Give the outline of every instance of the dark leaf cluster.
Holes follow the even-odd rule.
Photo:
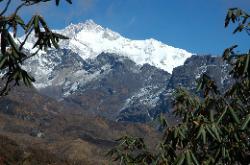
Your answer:
[[[182,88],[177,89],[174,94],[173,109],[173,113],[183,121],[173,126],[168,126],[167,121],[161,118],[160,121],[166,127],[162,138],[156,152],[149,152],[148,150],[137,148],[133,148],[133,144],[125,142],[133,137],[126,137],[126,139],[120,139],[120,145],[111,151],[111,155],[116,155],[114,162],[120,162],[120,164],[129,165],[145,164],[156,165],[181,165],[185,164],[190,165],[209,164],[207,165],[222,164],[229,165],[233,164],[240,165],[246,165],[250,164],[250,63],[250,53],[241,54],[237,54],[233,51],[237,46],[235,45],[225,50],[223,54],[223,58],[232,68],[230,75],[234,80],[233,84],[224,92],[219,91],[215,82],[208,75],[204,74],[197,80],[197,88],[198,96],[190,93],[186,90]],[[225,22],[226,27],[232,21],[233,23],[238,22],[240,26],[236,28],[235,32],[242,31],[241,27],[244,25],[244,29],[248,31],[249,22],[247,23],[249,16],[248,14],[239,9],[229,9]],[[136,153],[140,153],[140,155],[145,155],[145,159],[150,155],[150,161],[142,161],[143,159],[135,157]],[[125,143],[127,148],[119,147]],[[125,161],[128,158],[134,158]]]
[[[19,85],[21,80],[26,86],[31,86],[35,80],[22,66],[23,62],[29,58],[37,54],[41,49],[51,48],[53,45],[55,48],[59,48],[58,43],[60,39],[69,39],[62,35],[55,33],[51,31],[43,17],[39,15],[34,15],[26,24],[19,14],[19,10],[24,7],[31,6],[39,3],[51,1],[52,0],[20,0],[20,4],[16,8],[10,15],[5,15],[12,1],[10,0],[6,0],[6,5],[0,14],[0,36],[1,38],[0,43],[1,47],[0,56],[0,69],[3,76],[1,77],[4,82],[5,86],[0,89],[0,95],[6,95],[10,90],[13,86]],[[36,41],[33,46],[33,49],[36,49],[35,53],[32,54],[25,52],[24,47],[28,39],[32,35],[36,36]],[[17,34],[18,30],[23,31],[25,35],[25,39],[22,41],[18,41]],[[57,6],[61,0],[55,0]],[[65,0],[69,3],[73,2],[70,0]],[[4,3],[4,0],[1,0],[0,3]]]
[[[240,31],[246,30],[246,31],[250,36],[250,24],[249,19],[250,15],[244,11],[238,8],[231,8],[230,10],[229,8],[225,21],[225,27],[229,27],[228,26],[230,22],[235,23],[237,22],[238,24],[236,28],[234,29],[233,33],[242,32]]]

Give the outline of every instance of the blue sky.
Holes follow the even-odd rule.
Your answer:
[[[55,7],[54,2],[51,2],[31,8],[27,11],[23,11],[22,13],[26,18],[30,17],[32,13],[41,13],[47,20],[51,28],[61,29],[71,23],[83,22],[88,19],[93,19],[96,23],[120,33],[124,36],[133,39],[141,39],[154,38],[174,47],[182,48],[194,53],[203,54],[208,54],[221,55],[224,49],[234,44],[239,44],[240,46],[239,51],[248,51],[249,47],[249,37],[245,33],[233,35],[232,33],[232,29],[224,29],[224,20],[228,7],[240,7],[249,12],[250,6],[250,0],[72,0],[74,5],[69,5],[62,0],[61,6]]]

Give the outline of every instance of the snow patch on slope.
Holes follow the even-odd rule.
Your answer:
[[[129,98],[126,101],[123,107],[120,111],[121,112],[132,105],[140,103],[144,105],[151,106],[152,108],[156,106],[158,101],[160,100],[159,95],[163,92],[165,88],[160,88],[157,86],[148,86],[141,88],[139,91]]]

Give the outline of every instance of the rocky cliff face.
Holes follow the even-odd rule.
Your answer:
[[[167,45],[153,39],[141,40],[133,40],[126,38],[115,32],[109,29],[96,24],[91,19],[84,23],[72,24],[64,29],[55,31],[70,36],[70,39],[60,43],[61,50],[50,49],[46,51],[40,51],[38,55],[28,60],[24,67],[30,71],[36,79],[34,85],[41,93],[67,103],[67,104],[77,106],[92,114],[103,116],[113,120],[146,122],[154,119],[159,110],[153,110],[157,105],[157,103],[160,99],[160,94],[165,88],[168,82],[171,73],[174,67],[182,65],[187,58],[192,54],[184,50]],[[32,52],[32,44],[35,40],[32,36],[25,47],[27,50]],[[126,116],[128,111],[137,112],[132,116]]]
[[[230,84],[230,77],[227,76],[228,66],[218,57],[214,57],[207,55],[192,55],[187,51],[169,46],[153,39],[145,40],[130,40],[111,30],[100,26],[89,20],[84,23],[80,23],[76,25],[72,24],[61,30],[55,30],[58,32],[70,36],[70,39],[60,43],[61,49],[50,49],[45,52],[41,51],[38,55],[27,61],[24,66],[33,74],[36,80],[34,85],[40,93],[51,97],[68,105],[76,106],[85,112],[117,121],[146,122],[154,120],[161,113],[169,112],[171,109],[172,94],[177,87],[182,86],[189,90],[194,91],[196,84],[195,80],[203,73],[207,73],[214,78],[221,89]],[[34,38],[30,38],[26,47],[27,51],[32,51],[30,48]]]
[[[174,69],[170,80],[167,88],[175,88],[179,86],[185,87],[186,88],[190,90],[194,89],[196,86],[196,82],[195,80],[201,76],[204,73],[208,74],[211,78],[215,80],[218,86],[222,89],[230,84],[230,77],[228,76],[229,66],[223,61],[221,57],[217,57],[209,55],[201,55],[199,56],[193,56],[189,58],[185,61],[184,65],[177,67]]]
[[[153,107],[145,106],[135,106],[137,107],[130,106],[122,112],[119,116],[120,120],[131,121],[147,122],[152,120],[156,118],[160,113],[166,113],[170,116],[170,120],[175,123],[171,116],[171,112],[173,97],[172,95],[176,88],[183,87],[192,92],[196,92],[196,80],[204,73],[210,76],[216,83],[221,91],[228,87],[232,82],[232,80],[228,74],[230,69],[229,65],[224,62],[221,57],[216,57],[209,55],[194,55],[185,61],[184,65],[174,68],[172,73],[166,84],[165,88],[157,94],[157,99]],[[148,100],[154,101],[154,99],[152,98]],[[138,105],[140,101],[136,100]],[[154,94],[150,95],[153,96]]]
[[[48,72],[42,72],[38,70],[33,73],[35,77],[38,77],[36,85],[41,93],[66,103],[77,106],[90,113],[106,117],[113,120],[121,120],[119,117],[120,113],[123,113],[132,108],[141,109],[141,112],[146,115],[147,118],[141,121],[148,121],[153,118],[154,114],[150,114],[148,111],[155,107],[161,93],[165,88],[170,77],[170,73],[145,63],[143,66],[138,65],[128,58],[119,56],[115,54],[105,53],[100,54],[96,59],[92,59],[84,60],[78,55],[69,50],[62,49],[48,52],[49,53],[46,57],[43,57],[45,62],[41,62],[39,57],[27,63],[26,66],[34,66],[29,68],[31,72],[35,69],[36,66],[41,66],[41,68],[49,68]]]
[[[202,73],[206,73],[212,77],[217,83],[220,89],[222,89],[230,84],[230,77],[228,77],[229,66],[219,57],[215,57],[208,55],[199,56],[195,55],[189,58],[185,61],[184,65],[174,68],[172,74],[148,64],[138,65],[127,57],[120,56],[116,54],[106,53],[102,53],[94,59],[88,59],[84,60],[77,54],[67,49],[61,49],[59,50],[50,50],[46,56],[43,56],[43,60],[39,57],[28,62],[25,66],[31,66],[29,71],[36,70],[32,73],[38,78],[35,85],[41,93],[56,99],[65,104],[75,106],[81,109],[86,113],[104,117],[115,121],[148,122],[154,120],[161,113],[165,113],[171,111],[172,94],[177,87],[181,86],[186,88],[191,91],[194,91],[196,87],[196,80]],[[48,72],[40,72],[45,68],[49,68]],[[34,68],[39,65],[38,69]]]

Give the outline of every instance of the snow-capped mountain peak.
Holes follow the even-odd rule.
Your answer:
[[[126,38],[122,36],[118,33],[111,30],[103,27],[97,24],[92,20],[88,20],[83,23],[71,24],[65,28],[60,30],[54,30],[57,32],[69,37],[71,39],[62,41],[60,43],[61,48],[69,49],[76,53],[80,55],[82,59],[93,59],[103,52],[106,53],[112,53],[117,54],[121,56],[127,57],[139,65],[142,65],[147,63],[151,65],[172,73],[173,68],[178,66],[183,65],[184,61],[192,55],[192,54],[185,50],[172,47],[154,39],[138,40],[133,40]]]
[[[71,38],[75,36],[77,34],[83,30],[86,31],[95,32],[102,31],[105,29],[101,27],[102,26],[96,24],[93,20],[87,20],[87,21],[76,24],[72,24],[72,23],[64,29],[60,30],[56,30],[59,32],[64,33],[64,35],[66,35]]]

